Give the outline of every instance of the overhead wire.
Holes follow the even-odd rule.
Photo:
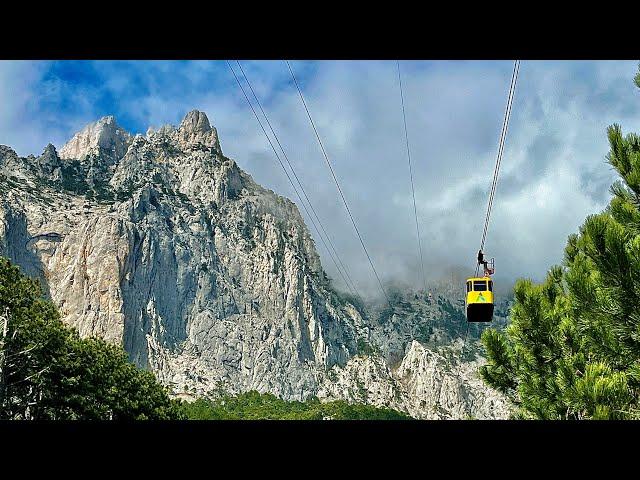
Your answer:
[[[480,253],[484,248],[491,214],[497,185],[499,171],[503,155],[511,112],[519,70],[520,60],[515,60],[512,75],[503,121],[503,123],[500,135],[499,144],[490,191],[480,247]],[[465,334],[465,338],[463,344],[463,353],[466,345],[469,326],[467,324],[467,330]],[[476,277],[479,275],[480,263],[476,264]],[[479,328],[482,332],[482,327]]]
[[[325,237],[344,273],[343,279],[349,289],[357,293],[358,297],[362,298],[359,294],[346,266],[337,251],[331,239],[317,213],[294,167],[291,163],[285,150],[281,143],[277,134],[272,126],[270,121],[241,64],[239,60],[235,60],[249,88],[276,142],[280,149],[287,164],[291,170],[311,210]],[[329,250],[323,238],[322,240],[327,250]],[[322,232],[318,231],[320,237]],[[309,213],[305,206],[305,210]]]
[[[314,227],[318,233],[333,262],[346,285],[353,295],[356,295],[340,269],[337,262],[328,248],[319,232],[319,230],[310,214],[307,210],[305,205],[290,175],[280,157],[274,145],[248,96],[241,82],[228,60],[226,62],[243,94],[261,128],[269,143],[280,165],[284,171],[288,179],[291,184],[296,195],[301,204],[307,213]]]
[[[517,79],[518,77],[520,60],[516,60],[514,64],[507,102],[504,115],[502,129],[500,135],[499,144],[489,196],[480,247],[480,251],[483,251],[485,244],[491,214],[497,185],[499,170],[503,155],[510,117]],[[479,273],[480,264],[476,265],[476,277]]]
[[[410,148],[405,109],[404,98],[401,73],[399,60],[396,60],[397,65],[398,79],[401,101],[404,130],[407,155],[411,188],[416,228],[416,232],[423,283],[426,292],[426,279],[422,249],[417,210],[412,166]]]
[[[332,176],[355,230],[361,244],[381,290],[390,307],[392,307],[390,299],[383,286],[379,275],[377,271],[358,228],[355,220],[348,205],[347,201],[333,168],[312,117],[292,68],[288,60],[285,60],[299,95],[323,154]]]

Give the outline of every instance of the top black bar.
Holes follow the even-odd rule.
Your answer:
[[[337,7],[327,4],[297,2],[297,6],[280,13],[272,2],[259,7],[245,3],[237,12],[229,13],[218,3],[211,4],[212,14],[191,4],[165,6],[161,3],[143,8],[132,6],[117,12],[87,11],[84,18],[66,18],[62,21],[53,18],[35,19],[5,15],[0,33],[0,59],[330,59],[523,59],[637,59],[640,55],[634,25],[625,26],[625,15],[615,17],[615,22],[606,20],[606,13],[599,13],[598,23],[589,23],[573,12],[568,20],[559,16],[558,5],[551,11],[514,12],[500,17],[487,12],[475,14],[462,4],[452,13],[429,11],[424,4],[421,10],[370,4],[360,9],[347,10],[346,4]],[[165,12],[166,18],[160,18],[157,12]],[[629,15],[629,21],[637,17]]]

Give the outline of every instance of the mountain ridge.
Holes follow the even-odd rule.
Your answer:
[[[474,413],[481,418],[502,418],[507,412],[499,396],[460,373],[445,374],[443,361],[431,361],[429,369],[403,369],[403,375],[395,376],[390,365],[402,366],[404,359],[433,356],[434,351],[419,345],[412,329],[417,320],[391,312],[386,327],[344,299],[331,285],[304,220],[295,203],[262,187],[221,152],[217,131],[203,112],[190,111],[178,127],[167,126],[132,136],[118,126],[114,117],[105,117],[85,127],[58,151],[49,144],[41,156],[20,157],[8,147],[0,146],[0,254],[19,264],[28,275],[41,279],[47,293],[60,308],[65,322],[77,328],[82,336],[94,335],[123,344],[133,362],[152,371],[179,396],[201,396],[222,385],[231,392],[255,390],[273,393],[283,398],[300,400],[316,395],[353,400],[356,391],[381,388],[391,396],[378,395],[370,402],[393,402],[394,389],[404,391],[405,400],[395,405],[419,417],[458,418],[469,409],[478,395],[494,400]],[[447,385],[445,395],[402,385],[425,385],[425,375],[437,378],[437,385]],[[333,374],[349,379],[353,388],[334,388]],[[362,380],[362,368],[380,372]],[[395,343],[387,344],[394,334],[402,331]],[[437,304],[430,315],[445,311]]]

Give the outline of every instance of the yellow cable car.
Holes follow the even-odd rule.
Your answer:
[[[491,322],[493,317],[494,308],[493,285],[492,279],[488,276],[482,277],[473,277],[466,280],[466,299],[465,304],[466,310],[466,314],[468,322]]]

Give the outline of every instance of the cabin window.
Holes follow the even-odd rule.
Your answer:
[[[491,281],[489,281],[488,284],[488,290],[491,291],[492,291],[493,286],[493,282]]]
[[[474,281],[473,283],[473,287],[474,291],[486,291],[487,289],[487,282],[485,281]]]
[[[470,282],[466,282],[467,292],[473,291],[472,290],[472,283]]]

